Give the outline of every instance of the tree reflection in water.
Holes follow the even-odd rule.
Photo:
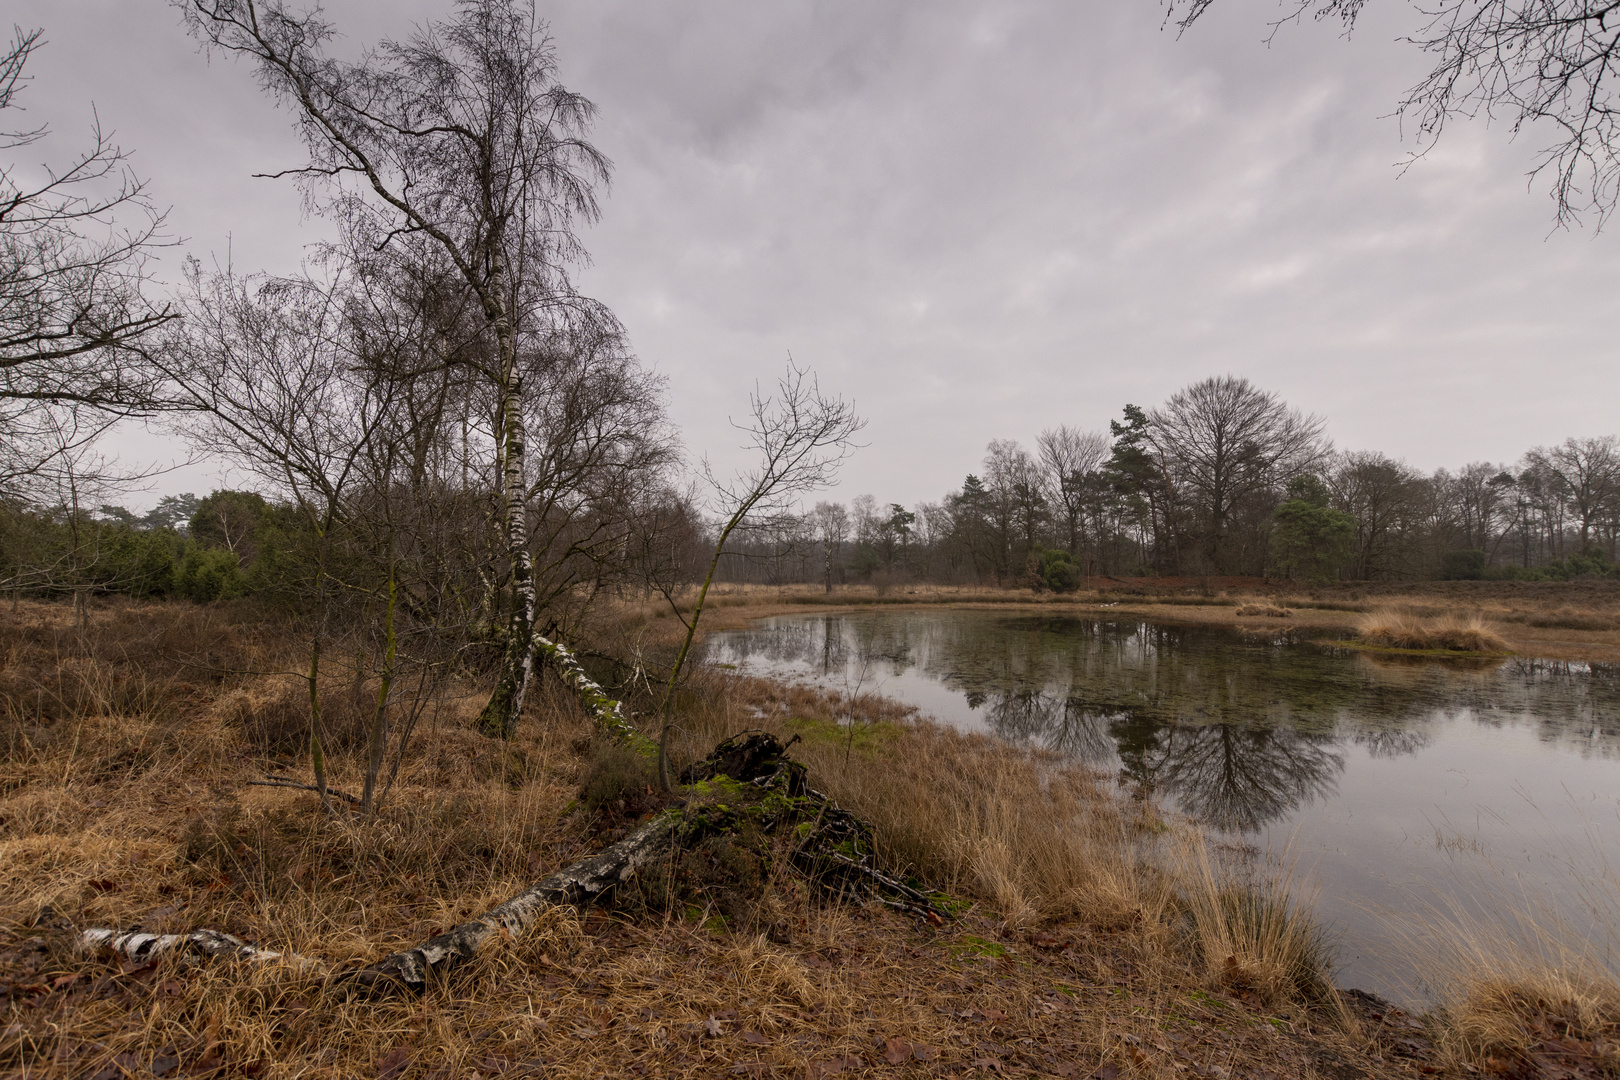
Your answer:
[[[988,612],[934,611],[872,613],[772,620],[765,629],[719,635],[711,659],[764,660],[766,668],[805,670],[836,687],[856,670],[923,678],[961,693],[971,717],[1007,740],[1043,746],[1072,759],[1119,768],[1123,781],[1170,796],[1180,808],[1222,829],[1249,833],[1335,791],[1352,745],[1380,759],[1415,754],[1430,744],[1433,724],[1463,715],[1483,724],[1532,721],[1540,737],[1582,754],[1620,755],[1620,671],[1520,660],[1474,668],[1393,662],[1325,646],[1249,638],[1216,630],[1086,618],[1014,617]]]

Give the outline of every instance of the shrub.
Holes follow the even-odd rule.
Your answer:
[[[199,603],[206,603],[222,599],[231,599],[243,596],[247,591],[237,556],[223,548],[194,548],[185,554],[176,568],[174,576],[174,590],[176,594]]]
[[[1077,589],[1081,582],[1081,574],[1066,551],[1046,548],[1036,545],[1030,556],[1030,572],[1034,589],[1038,592],[1048,590],[1059,594],[1071,592]]]

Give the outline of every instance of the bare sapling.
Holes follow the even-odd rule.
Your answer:
[[[659,782],[665,792],[672,789],[667,755],[674,696],[695,635],[705,600],[728,540],[751,519],[781,516],[796,497],[830,485],[843,461],[858,447],[853,438],[866,424],[841,397],[823,395],[813,374],[790,360],[786,371],[778,380],[775,396],[766,396],[757,384],[750,396],[750,419],[734,425],[748,436],[745,448],[755,453],[754,465],[725,480],[716,477],[707,460],[702,469],[720,525],[712,556],[689,619],[682,615],[677,605],[671,605],[687,629],[673,666],[661,709],[662,727],[659,743]]]

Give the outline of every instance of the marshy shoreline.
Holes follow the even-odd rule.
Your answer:
[[[543,680],[514,740],[489,741],[470,730],[482,688],[473,680],[448,688],[404,759],[396,794],[373,821],[321,814],[313,793],[247,786],[264,773],[305,779],[295,679],[243,672],[293,670],[290,628],[250,606],[105,602],[79,630],[66,604],[23,603],[4,619],[5,780],[0,798],[0,976],[7,998],[0,1066],[31,1077],[139,1074],[292,1076],[621,1075],[858,1075],[1251,1076],[1613,1073],[1620,994],[1587,971],[1520,971],[1518,981],[1459,970],[1443,1008],[1421,1017],[1331,986],[1328,943],[1292,884],[1255,867],[1233,873],[1198,834],[1083,768],[924,722],[901,704],[714,672],[698,673],[677,699],[682,760],[745,727],[790,737],[815,786],[872,823],[885,864],[960,898],[964,917],[939,927],[815,894],[765,842],[750,854],[718,849],[622,895],[611,908],[556,916],[529,940],[503,943],[418,999],[358,1001],[321,979],[288,967],[129,965],[78,951],[75,931],[105,925],[167,933],[207,925],[343,967],[367,962],[503,899],[624,831],[653,809],[650,777],[602,746],[576,699],[551,677]],[[713,596],[703,624],[711,632],[790,610],[833,611],[820,601],[754,590]],[[598,653],[665,646],[676,621],[631,604],[591,630]],[[1238,602],[1096,597],[1061,604],[1148,619],[1138,607],[1239,624]],[[333,665],[330,721],[340,734],[357,720],[370,675]],[[334,738],[331,783],[352,789],[364,764],[353,736]],[[985,591],[904,602],[1031,606]],[[1346,620],[1362,612],[1298,608],[1304,610]]]
[[[861,609],[954,606],[1111,618],[1125,617],[1159,624],[1216,627],[1257,634],[1292,633],[1301,639],[1355,640],[1368,616],[1396,616],[1435,623],[1480,620],[1502,639],[1502,651],[1539,659],[1607,664],[1620,662],[1620,582],[1603,579],[1565,582],[1479,582],[1349,583],[1312,587],[1247,578],[1165,579],[1087,579],[1098,586],[1063,595],[977,586],[838,586],[830,593],[818,586],[715,586],[707,602],[702,623],[704,632],[741,628],[758,618],[792,614],[839,614]],[[667,618],[668,605],[629,605],[638,620]]]

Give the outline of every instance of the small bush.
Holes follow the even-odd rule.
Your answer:
[[[1262,617],[1283,618],[1292,617],[1294,613],[1292,609],[1269,604],[1244,604],[1237,608],[1235,614],[1240,617]]]
[[[246,594],[246,587],[237,557],[229,551],[217,548],[193,548],[179,561],[174,574],[174,593],[198,603],[207,603],[218,600],[238,598]]]
[[[1081,582],[1081,573],[1066,551],[1041,547],[1037,545],[1030,554],[1030,575],[1035,591],[1050,591],[1060,594],[1076,591]]]
[[[1443,580],[1479,580],[1484,578],[1486,567],[1486,556],[1484,551],[1475,549],[1450,551],[1442,555],[1439,576]]]
[[[653,796],[655,777],[649,763],[637,752],[621,744],[603,741],[595,745],[577,794],[581,803],[591,814],[624,815],[636,816],[657,801]]]

